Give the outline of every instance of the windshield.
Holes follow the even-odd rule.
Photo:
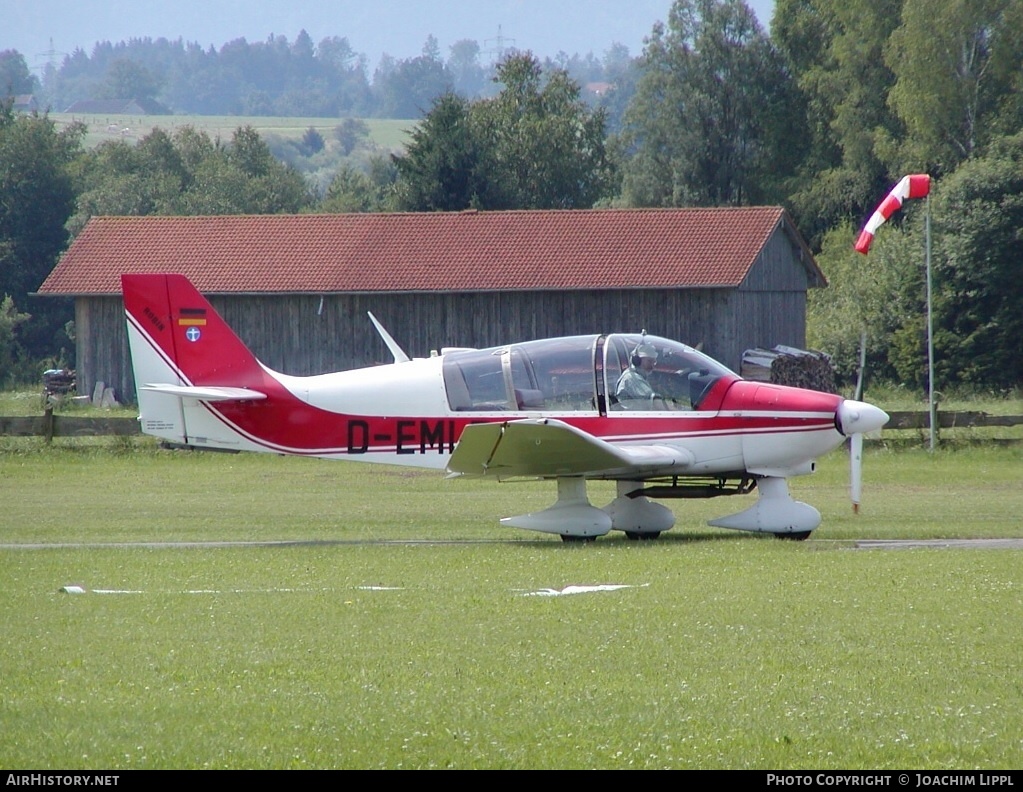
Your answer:
[[[706,355],[684,344],[659,337],[642,334],[610,335],[605,342],[605,370],[607,379],[608,409],[612,411],[635,410],[698,410],[704,397],[718,379],[723,376],[736,376],[729,369]]]

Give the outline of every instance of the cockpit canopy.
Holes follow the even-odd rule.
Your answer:
[[[529,342],[488,349],[451,352],[444,356],[443,373],[449,405],[453,411],[584,412],[602,413],[631,410],[662,410],[685,411],[699,410],[702,398],[720,377],[736,378],[735,374],[718,362],[696,350],[679,342],[643,334],[612,334],[563,337]],[[652,396],[645,398],[618,398],[618,380],[629,370],[636,352],[640,347],[643,355],[654,358],[652,370],[642,373],[649,384]]]

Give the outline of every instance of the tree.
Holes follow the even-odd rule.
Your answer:
[[[490,156],[489,141],[482,139],[473,126],[470,102],[455,93],[446,93],[438,99],[421,124],[414,129],[404,155],[395,157],[398,179],[398,204],[402,209],[414,211],[456,211],[467,208],[499,208],[503,202],[492,179],[496,170]]]
[[[0,100],[19,95],[36,93],[39,89],[38,79],[31,74],[22,54],[14,50],[0,51]]]
[[[932,189],[932,300],[936,387],[958,386],[1010,389],[1023,385],[1023,358],[1019,340],[1023,335],[1023,282],[1019,277],[1019,263],[1023,258],[1023,241],[1018,230],[1023,226],[1023,133],[994,140],[988,149],[965,162]],[[829,288],[810,293],[808,316],[808,343],[833,355],[839,372],[849,377],[855,369],[860,329],[868,330],[868,367],[875,376],[892,379],[922,389],[928,385],[925,262],[925,203],[912,202],[896,223],[879,234],[866,258],[854,253],[851,242],[856,232],[849,226],[827,233],[818,261],[829,280]]]
[[[97,94],[97,98],[114,99],[126,101],[141,100],[154,100],[160,89],[160,82],[147,68],[131,60],[122,58],[114,61],[109,67],[104,84]]]
[[[18,327],[30,319],[30,315],[18,311],[13,301],[9,295],[3,295],[0,299],[0,388],[8,387],[22,379],[28,379],[19,369],[23,367],[24,357],[24,352],[18,342],[17,335]]]
[[[537,60],[529,53],[509,58],[498,67],[496,80],[504,86],[497,97],[470,102],[450,92],[437,101],[414,135],[405,155],[397,158],[399,201],[405,209],[432,210],[535,208],[589,208],[602,199],[610,199],[615,187],[615,170],[604,144],[604,112],[594,111],[579,99],[579,87],[561,70],[545,76]]]
[[[1000,115],[1020,88],[1023,63],[1023,0],[948,0],[938,4],[925,0],[905,0],[901,25],[893,31],[885,51],[886,64],[897,77],[887,100],[906,126],[908,135],[903,141],[888,141],[889,160],[894,170],[927,169],[934,173],[948,173],[992,138],[992,128],[1007,120],[1010,129],[1018,129],[1022,119],[1017,110],[1009,120]]]
[[[641,73],[638,58],[630,58],[628,47],[615,43],[605,54],[603,61],[604,79],[611,87],[599,97],[599,106],[605,110],[608,134],[617,138],[623,130],[624,119],[628,106],[636,92]]]
[[[423,116],[435,99],[451,89],[453,79],[440,57],[436,40],[431,36],[424,45],[423,54],[418,57],[400,61],[395,64],[381,64],[381,68],[377,70],[374,87],[378,103],[377,114],[383,117],[417,119]]]
[[[342,167],[330,183],[326,195],[316,211],[331,213],[368,212],[388,211],[388,193],[393,184],[393,171],[385,164],[379,167],[371,163],[371,173],[368,175],[348,165]]]
[[[268,214],[287,212],[297,212],[311,201],[309,192],[300,174],[292,168],[284,165],[274,158],[266,144],[255,130],[247,126],[235,130],[231,144],[225,149],[226,165],[238,173],[225,184],[237,185],[225,191],[216,190],[227,203],[234,205],[239,213]],[[207,181],[207,188],[214,188],[214,181]]]
[[[299,211],[310,204],[311,199],[304,181],[298,172],[275,159],[265,143],[251,127],[239,128],[228,145],[212,141],[206,133],[186,127],[177,131],[172,139],[157,128],[135,146],[122,141],[104,143],[84,158],[81,167],[79,209],[72,226],[80,229],[90,216],[97,214],[118,214],[140,216],[159,214],[267,214]]]
[[[892,178],[875,145],[879,138],[899,138],[904,132],[886,101],[895,79],[882,54],[889,36],[898,24],[904,0],[777,0],[771,34],[798,88],[800,137],[806,142],[788,187],[788,201],[798,225],[813,247],[818,247],[826,230],[851,221],[856,223],[872,210]]]
[[[82,124],[71,124],[60,131],[46,114],[14,115],[11,102],[0,102],[0,295],[10,295],[16,305],[27,306],[28,294],[37,290],[66,246],[68,235],[65,225],[73,210],[75,198],[70,166],[80,152],[85,129]],[[31,310],[34,319],[23,326],[20,339],[26,354],[36,359],[54,353],[64,340],[63,327],[70,318],[70,305],[65,300],[36,300]]]
[[[901,381],[917,386],[926,385],[926,355],[925,348],[915,341],[905,361],[894,352],[902,349],[897,341],[913,328],[913,333],[924,329],[920,321],[925,299],[922,237],[895,227],[886,227],[871,249],[869,256],[865,257],[853,250],[854,228],[848,222],[826,232],[816,260],[828,279],[828,287],[808,292],[807,323],[807,344],[826,353],[831,357],[840,381],[847,385],[854,384],[857,375],[862,332],[866,332],[866,367],[870,377],[885,380],[899,379],[908,369],[903,362],[912,361],[913,374]]]
[[[337,115],[353,115],[370,112],[370,88],[366,75],[365,56],[358,55],[352,48],[347,38],[330,37],[322,40],[317,48],[317,59],[326,72],[327,80],[333,90],[335,109]]]
[[[368,125],[364,120],[353,118],[345,118],[334,130],[334,136],[340,145],[343,156],[348,156],[353,152],[360,142],[368,138],[370,130]]]
[[[466,98],[473,98],[481,91],[485,84],[485,78],[484,71],[479,62],[480,46],[475,40],[463,39],[455,42],[449,49],[450,55],[447,63],[447,67],[452,76],[454,90]]]
[[[163,130],[155,129],[136,145],[120,140],[105,142],[82,157],[79,166],[77,212],[68,227],[77,234],[90,216],[99,214],[140,216],[176,213],[180,207],[180,198],[192,182],[192,172],[174,142]]]
[[[779,199],[777,179],[792,167],[801,138],[791,130],[793,96],[782,61],[743,0],[675,0],[669,11],[667,26],[656,24],[640,61],[643,74],[626,115],[621,144],[629,159],[625,170],[624,199],[630,205],[667,206],[700,205],[739,205]]]
[[[302,140],[300,145],[300,149],[305,156],[311,156],[323,150],[325,142],[322,136],[314,127],[310,126],[303,135]]]
[[[935,257],[934,274],[938,296],[935,312],[935,359],[943,382],[1011,389],[1023,386],[1023,281],[1020,277],[1020,263],[1023,257],[1023,132],[996,140],[985,154],[969,160],[943,181],[934,205],[935,222],[941,233],[940,255]]]
[[[495,98],[481,101],[473,108],[480,125],[491,138],[503,193],[509,195],[514,208],[590,208],[600,201],[611,197],[617,186],[617,172],[605,145],[606,116],[602,108],[591,109],[580,98],[580,86],[560,69],[544,75],[537,60],[529,53],[509,58],[498,67],[495,81],[505,86]]]

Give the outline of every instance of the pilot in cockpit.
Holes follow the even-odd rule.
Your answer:
[[[639,344],[632,353],[630,367],[624,371],[617,382],[615,395],[620,402],[626,400],[652,400],[655,396],[655,392],[649,381],[649,375],[655,368],[657,361],[657,350],[649,344]]]

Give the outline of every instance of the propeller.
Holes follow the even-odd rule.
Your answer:
[[[863,433],[855,433],[850,439],[850,462],[851,466],[850,477],[850,491],[854,515],[859,513],[862,490],[862,463]]]
[[[850,442],[850,493],[854,514],[859,514],[860,501],[862,492],[862,460],[863,438],[862,432],[852,435]],[[862,398],[863,381],[865,366],[867,331],[865,326],[861,332],[859,365],[857,373],[857,383],[854,398],[859,402]]]
[[[862,459],[863,437],[865,433],[878,430],[888,422],[889,416],[885,411],[873,405],[856,400],[847,399],[842,402],[837,411],[838,425],[843,434],[850,437],[851,451],[850,461],[851,465],[850,488],[854,512],[858,513],[862,487]]]

